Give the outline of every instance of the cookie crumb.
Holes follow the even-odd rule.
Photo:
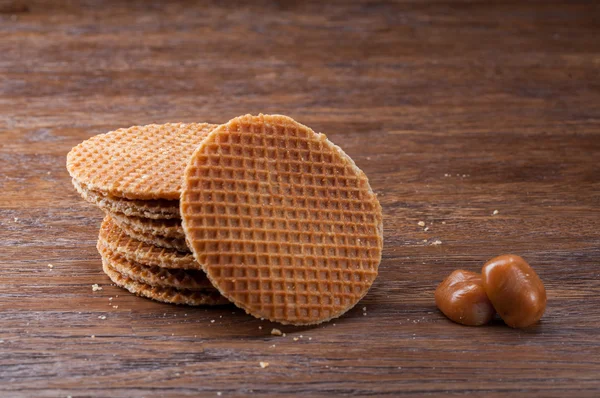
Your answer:
[[[271,335],[280,336],[282,336],[282,334],[281,330],[274,328],[273,328],[271,332]]]
[[[215,322],[214,318],[212,321],[211,319],[211,323],[215,323]]]
[[[221,396],[222,394],[222,392],[217,392],[217,394],[216,392],[217,396]]]
[[[258,329],[261,330],[262,330],[262,326],[258,326]]]
[[[15,223],[18,222],[19,218],[18,217],[14,217],[14,221]]]
[[[94,339],[95,339],[95,335],[91,335],[91,338]]]
[[[431,245],[441,245],[442,243],[442,241],[440,240],[436,240],[432,242]]]
[[[496,215],[500,213],[499,212],[498,210],[494,210],[492,214],[492,215]]]
[[[92,287],[92,291],[94,292],[102,290],[102,286],[101,288],[98,284],[93,284]]]
[[[429,227],[425,227],[424,230],[424,232],[427,232],[429,229]]]
[[[298,341],[300,339],[298,337],[294,337],[293,339],[294,341]]]
[[[113,307],[111,308],[118,309],[119,306],[118,305],[114,305],[115,306],[111,306]]]
[[[99,319],[104,320],[106,319],[106,316],[98,316]]]
[[[46,265],[48,266],[48,268],[52,269],[53,268],[53,264],[48,263],[50,264]]]
[[[445,225],[447,223],[445,221],[441,221],[443,222],[441,223]]]
[[[267,362],[259,362],[260,367],[264,369],[265,368],[267,368],[270,364]]]
[[[425,226],[425,222],[423,221],[419,221],[418,224],[418,226],[422,226],[421,227]]]

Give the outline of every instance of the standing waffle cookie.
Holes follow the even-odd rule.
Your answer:
[[[122,256],[131,262],[135,262],[147,266],[157,266],[165,268],[188,269],[201,269],[200,265],[196,262],[192,254],[178,251],[174,249],[161,248],[154,245],[148,244],[129,236],[113,222],[110,216],[106,216],[101,225],[98,242],[109,249],[113,252]]]
[[[180,195],[182,174],[191,155],[195,149],[215,126],[207,123],[168,123],[161,125],[134,126],[95,136],[74,147],[67,156],[67,168],[74,181],[83,185],[90,191],[127,199],[155,200],[159,199],[178,200]]]
[[[234,119],[212,131],[193,154],[185,171],[180,210],[184,229],[189,247],[213,284],[225,297],[254,316],[286,324],[316,324],[339,316],[354,306],[367,292],[377,275],[383,244],[381,207],[364,174],[341,149],[319,134],[285,116],[249,115]]]

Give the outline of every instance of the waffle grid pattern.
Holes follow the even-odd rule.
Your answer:
[[[321,135],[285,117],[261,115],[257,117],[247,116],[235,119],[213,131],[192,157],[186,172],[181,207],[184,229],[191,249],[213,283],[223,294],[252,315],[284,323],[299,324],[319,323],[340,315],[357,303],[366,293],[376,277],[382,249],[382,221],[381,208],[364,175],[346,154]]]
[[[178,200],[181,192],[181,179],[188,160],[195,149],[216,125],[204,123],[168,123],[161,125],[154,124],[143,126],[135,126],[125,129],[119,129],[108,133],[95,136],[74,147],[67,156],[67,168],[71,176],[77,181],[86,185],[89,189],[112,195],[129,199],[161,199]]]
[[[114,252],[125,257],[128,261],[136,262],[148,266],[157,266],[165,268],[190,269],[202,269],[196,261],[191,253],[183,253],[173,249],[162,248],[140,241],[129,236],[114,223],[110,216],[106,216],[101,225],[99,236],[99,242]]]

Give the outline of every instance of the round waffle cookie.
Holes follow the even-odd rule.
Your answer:
[[[112,251],[124,257],[131,262],[136,262],[148,266],[157,266],[165,268],[190,269],[202,269],[196,261],[191,253],[184,253],[173,249],[161,248],[154,245],[148,244],[133,238],[128,235],[113,222],[110,216],[106,216],[101,225],[98,242]]]
[[[120,273],[120,274],[138,282],[154,286],[166,287],[191,290],[215,290],[209,281],[203,271],[197,270],[191,270],[169,269],[156,266],[146,266],[136,262],[129,261],[125,257],[115,253],[98,241],[97,248],[102,257],[110,263],[112,268]]]
[[[153,219],[124,215],[120,213],[115,213],[109,212],[109,214],[113,220],[120,225],[124,224],[137,231],[142,232],[147,234],[158,235],[166,238],[185,239],[185,236],[182,228],[180,219]]]
[[[193,306],[208,305],[222,305],[229,302],[214,289],[210,290],[195,291],[183,289],[179,289],[156,286],[152,286],[147,284],[138,282],[123,275],[113,268],[109,260],[103,258],[103,271],[116,285],[125,289],[136,295],[171,304],[181,304]]]
[[[73,179],[72,182],[75,188],[82,197],[82,198],[104,210],[113,213],[120,213],[128,216],[137,217],[143,217],[153,219],[179,219],[179,200],[131,200],[102,194],[102,193],[88,189],[85,185],[80,183]]]
[[[114,223],[128,235],[135,239],[151,245],[169,249],[173,249],[182,252],[190,252],[188,247],[184,238],[172,238],[151,233],[138,228],[136,225],[125,223],[118,219],[113,217],[112,219]]]
[[[207,123],[168,123],[163,125],[154,124],[143,126],[135,126],[125,129],[119,129],[108,133],[95,136],[74,147],[67,156],[67,169],[74,180],[85,185],[90,190],[113,196],[130,199],[154,200],[159,199],[178,200],[181,192],[181,177],[189,158],[195,149],[215,126]]]
[[[235,119],[213,130],[193,154],[185,173],[181,202],[181,217],[188,245],[215,287],[236,305],[254,316],[293,325],[316,324],[339,316],[351,308],[366,294],[376,277],[381,257],[383,240],[381,207],[364,174],[346,154],[323,136],[285,116],[247,115]]]

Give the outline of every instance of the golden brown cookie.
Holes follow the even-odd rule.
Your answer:
[[[148,266],[157,266],[165,268],[192,269],[201,269],[200,265],[196,262],[192,254],[178,251],[174,249],[161,248],[138,240],[129,236],[115,224],[109,216],[106,216],[101,225],[99,236],[99,242],[114,252],[125,257],[128,261],[136,262]]]
[[[184,238],[170,238],[165,236],[149,233],[135,227],[137,226],[124,223],[116,218],[111,218],[114,223],[128,235],[133,238],[148,244],[164,248],[172,249],[183,252],[190,252],[188,247]]]
[[[154,219],[123,215],[125,214],[108,212],[110,216],[117,224],[122,225],[124,224],[135,230],[146,234],[157,235],[167,238],[172,238],[185,240],[185,236],[182,228],[180,219]]]
[[[183,304],[192,306],[207,305],[221,305],[226,304],[229,302],[224,298],[215,290],[201,290],[197,291],[153,286],[135,281],[121,274],[112,267],[110,262],[103,258],[103,271],[116,285],[125,289],[136,295],[152,299],[157,301],[174,304]]]
[[[154,219],[180,219],[179,212],[179,200],[133,200],[116,197],[109,195],[105,195],[99,192],[88,189],[85,185],[80,183],[73,179],[72,183],[82,198],[91,203],[96,205],[103,210],[113,213],[119,213],[130,216]]]
[[[89,190],[112,196],[130,199],[154,200],[158,199],[179,200],[181,188],[181,177],[191,155],[195,149],[215,126],[207,123],[168,123],[160,125],[156,124],[126,128],[95,136],[74,147],[67,156],[67,169],[74,180],[86,186]]]
[[[181,202],[181,216],[186,237],[192,251],[214,285],[225,297],[254,316],[286,324],[316,324],[339,316],[350,309],[366,294],[376,277],[381,257],[383,240],[381,207],[365,175],[341,149],[330,142],[327,138],[285,116],[247,115],[235,119],[213,130],[193,154],[185,172]]]
[[[113,269],[119,272],[120,274],[138,282],[147,284],[153,286],[168,287],[180,289],[195,290],[214,290],[205,273],[200,270],[189,270],[162,268],[157,266],[147,266],[134,262],[128,260],[123,256],[114,252],[104,245],[98,240],[97,248],[102,257],[108,261]]]

